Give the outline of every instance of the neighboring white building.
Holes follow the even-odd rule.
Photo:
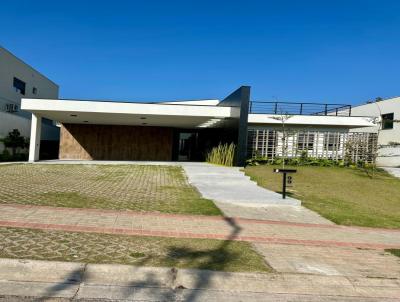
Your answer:
[[[395,121],[400,121],[400,97],[393,98],[387,99],[381,101],[364,104],[352,108],[352,115],[369,116],[377,118],[382,123],[378,123],[377,125],[381,124],[381,129],[379,133],[378,144],[380,147],[378,160],[377,158],[377,163],[382,166],[400,166],[400,123]],[[356,129],[356,130],[377,132],[378,126],[362,129]]]
[[[29,137],[31,125],[31,115],[27,112],[21,111],[21,98],[25,97],[32,98],[45,98],[58,99],[58,95],[59,89],[58,85],[53,82],[24,62],[2,47],[0,45],[0,138],[5,136],[14,129],[18,129],[22,136]],[[44,119],[42,127],[42,140],[55,141],[59,139],[59,128],[54,126],[52,121]],[[3,144],[0,143],[0,153],[4,148]]]

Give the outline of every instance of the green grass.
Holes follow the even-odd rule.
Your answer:
[[[181,167],[173,166],[123,165],[26,165],[8,165],[0,167],[0,203],[11,203],[40,205],[81,208],[97,208],[119,210],[125,210],[202,215],[223,215],[212,201],[201,197],[200,193],[192,186],[188,182]]]
[[[377,171],[373,179],[361,170],[356,169],[333,167],[320,167],[302,166],[300,167],[290,167],[297,169],[297,173],[293,175],[294,185],[289,191],[292,196],[301,200],[304,206],[317,212],[328,219],[338,224],[390,228],[400,228],[400,180],[383,171]],[[260,185],[280,193],[282,186],[282,175],[271,171],[278,166],[265,165],[245,167],[245,172]]]
[[[398,257],[400,257],[400,249],[389,249],[385,250],[385,251],[389,252],[394,255]]]
[[[47,231],[17,228],[0,228],[0,257],[9,258],[60,261],[69,261],[89,263],[106,263],[127,264],[141,266],[153,266],[204,269],[219,271],[242,272],[268,272],[273,270],[265,262],[262,256],[257,253],[249,243],[236,241],[227,241],[207,239],[188,239],[118,235],[54,231]]]
[[[51,206],[54,206],[76,208],[94,208],[124,210],[159,212],[200,215],[209,215],[213,216],[218,215],[222,215],[221,211],[217,208],[211,200],[201,198],[199,194],[192,188],[181,188],[176,194],[180,196],[173,206],[170,202],[166,203],[160,202],[149,206],[144,201],[142,205],[135,202],[125,203],[119,203],[109,204],[114,200],[101,197],[92,197],[76,192],[50,192],[40,193],[39,195],[41,202],[36,204]],[[163,187],[162,191],[176,190],[176,188]]]

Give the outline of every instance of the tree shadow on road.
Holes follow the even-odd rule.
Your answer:
[[[76,291],[74,295],[74,297],[75,297],[79,289],[81,282],[83,282],[85,267],[81,267],[70,272],[65,278],[63,282],[59,282],[55,284],[46,290],[46,293],[45,293],[43,298],[37,299],[37,301],[45,301],[47,298],[52,297],[57,297],[61,295],[59,294],[66,290],[73,287],[76,287]]]

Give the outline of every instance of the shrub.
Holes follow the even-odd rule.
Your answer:
[[[210,152],[208,153],[206,157],[206,161],[210,163],[222,165],[227,166],[233,166],[235,154],[236,147],[234,143],[232,143],[228,145],[227,143],[223,144],[220,143],[217,147],[212,148]]]
[[[14,129],[13,131],[9,132],[7,136],[1,139],[1,140],[6,148],[11,148],[14,157],[17,153],[17,149],[19,148],[24,149],[28,147],[29,143],[28,139],[22,136],[21,135],[18,129]]]
[[[370,171],[376,169],[375,165],[361,160],[357,162],[348,162],[344,160],[337,160],[331,159],[300,156],[301,157],[289,158],[285,158],[285,165],[294,166],[311,166],[334,167],[334,166],[341,167],[348,167],[354,169],[361,169],[370,174]],[[283,161],[283,158],[277,157],[270,159],[263,157],[259,156],[247,160],[246,165],[252,166],[256,166],[264,164],[277,165],[281,165]]]
[[[282,159],[284,158],[276,157],[270,160],[266,157],[257,157],[247,160],[246,163],[247,165],[254,166],[262,164],[281,165],[284,160],[286,165],[295,166],[322,166],[329,167],[336,166],[343,167],[347,165],[342,160],[338,160],[319,158],[303,156],[299,157],[291,158]]]
[[[25,161],[28,159],[28,155],[26,153],[22,153],[12,154],[6,149],[4,149],[2,153],[0,155],[0,162],[4,162],[21,161]]]
[[[4,149],[2,153],[1,155],[0,153],[0,161],[10,161],[12,156],[11,156],[10,152],[6,149]]]

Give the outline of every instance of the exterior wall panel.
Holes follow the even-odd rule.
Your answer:
[[[173,132],[172,128],[158,127],[123,126],[115,125],[95,125],[73,124],[64,124],[61,128],[61,132],[59,158],[64,159],[89,160],[151,160],[168,161],[172,159]]]
[[[376,133],[359,132],[349,132],[338,129],[334,130],[320,129],[286,129],[284,133],[282,129],[270,128],[263,128],[259,127],[249,129],[248,142],[248,158],[262,157],[270,159],[285,157],[288,158],[295,158],[304,155],[315,158],[320,158],[336,160],[350,160],[354,162],[362,161],[373,162],[377,147],[377,137]]]

